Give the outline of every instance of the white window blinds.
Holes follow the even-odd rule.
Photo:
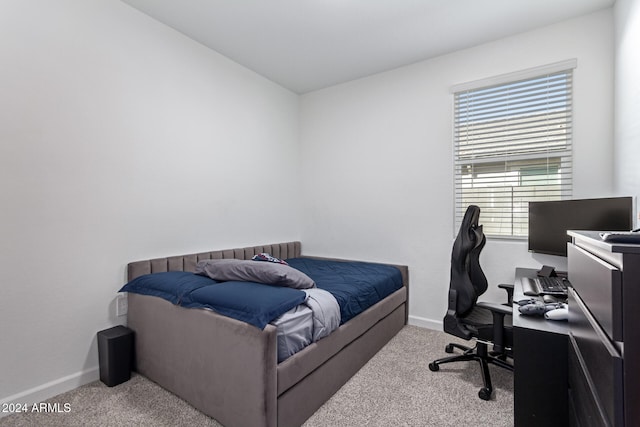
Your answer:
[[[481,208],[481,221],[488,236],[523,237],[528,234],[528,202],[540,200],[559,200],[572,196],[572,67],[558,71],[556,64],[551,71],[543,72],[539,69],[535,70],[537,75],[512,80],[491,85],[455,91],[454,138],[455,194],[455,222],[457,230],[468,205],[475,204]]]

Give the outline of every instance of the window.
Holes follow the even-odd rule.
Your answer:
[[[572,187],[572,75],[576,60],[572,60],[492,79],[454,87],[455,230],[458,229],[468,205],[473,204],[480,206],[484,233],[489,236],[510,237],[526,237],[528,232],[528,201],[559,200],[571,197]]]

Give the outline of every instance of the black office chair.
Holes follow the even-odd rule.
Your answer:
[[[444,331],[466,340],[474,339],[476,343],[475,347],[468,347],[455,343],[448,344],[445,348],[446,353],[453,353],[455,348],[462,350],[462,354],[435,360],[429,364],[429,369],[434,372],[439,370],[441,364],[453,362],[475,360],[480,363],[484,385],[478,394],[481,399],[490,400],[493,391],[488,364],[493,364],[513,371],[513,365],[506,360],[512,357],[511,347],[513,342],[512,325],[512,311],[513,285],[498,285],[507,290],[508,304],[477,302],[478,297],[488,289],[487,280],[480,266],[479,255],[486,242],[482,229],[482,225],[478,225],[480,208],[471,204],[467,209],[458,234],[453,246],[451,261],[451,272],[448,305],[448,310],[444,318]]]

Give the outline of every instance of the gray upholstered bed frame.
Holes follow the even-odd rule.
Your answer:
[[[396,266],[402,272],[404,287],[343,325],[329,336],[311,345],[279,364],[277,358],[276,328],[269,324],[264,330],[204,309],[186,309],[157,297],[134,294],[128,294],[128,325],[135,333],[136,368],[138,372],[182,398],[204,413],[214,418],[225,426],[270,427],[300,426],[404,326],[407,318],[408,270],[407,266]],[[202,259],[230,258],[247,259],[262,251],[283,259],[302,256],[300,242],[286,243],[218,251],[133,262],[128,265],[128,280],[144,274],[168,271],[194,271],[196,263]]]

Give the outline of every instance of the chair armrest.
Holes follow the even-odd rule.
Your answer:
[[[513,311],[511,306],[508,307],[502,304],[495,303],[491,302],[477,302],[476,306],[480,307],[485,308],[492,311],[494,313],[499,313],[502,315],[508,315],[512,314]]]
[[[505,315],[512,315],[513,311],[512,307],[490,302],[478,302],[475,304],[479,307],[487,309],[492,312],[493,322],[493,339],[494,351],[502,354],[505,350],[505,336],[504,319]]]
[[[514,285],[512,284],[499,284],[498,287],[504,289],[507,293],[507,304],[512,307],[513,301]]]

